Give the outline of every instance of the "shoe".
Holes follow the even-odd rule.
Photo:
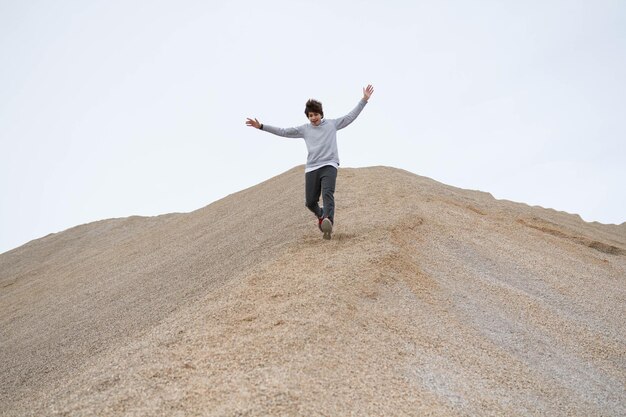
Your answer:
[[[324,235],[323,236],[324,239],[329,240],[331,239],[331,236],[333,225],[332,221],[328,218],[324,218],[321,222],[320,224],[320,228],[322,231]]]
[[[321,218],[318,218],[318,226],[319,230],[323,232],[322,227],[323,217],[319,217]]]

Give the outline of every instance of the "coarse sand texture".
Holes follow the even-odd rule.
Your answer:
[[[0,416],[518,416],[626,416],[626,226],[584,222],[579,216],[502,200],[482,192],[459,189],[399,169],[384,167],[339,170],[335,196],[337,208],[332,240],[323,240],[316,219],[304,206],[304,167],[299,166],[256,186],[234,194],[191,213],[103,220],[52,234],[0,255]]]

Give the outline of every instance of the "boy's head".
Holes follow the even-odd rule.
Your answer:
[[[309,99],[306,103],[305,108],[305,114],[312,124],[317,126],[321,121],[324,116],[323,113],[322,103],[318,101],[313,99]]]

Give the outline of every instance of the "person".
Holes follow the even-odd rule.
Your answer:
[[[304,111],[310,123],[299,126],[288,128],[281,128],[260,123],[257,119],[247,118],[246,125],[283,137],[296,138],[303,138],[307,147],[308,153],[305,170],[305,191],[306,207],[316,215],[319,229],[323,232],[324,239],[330,239],[334,223],[335,213],[334,194],[339,163],[336,135],[337,131],[346,127],[354,121],[368,102],[374,90],[371,84],[363,88],[363,96],[354,109],[345,116],[335,119],[325,119],[321,101],[310,99],[306,102]],[[320,193],[323,200],[323,209],[319,205]]]

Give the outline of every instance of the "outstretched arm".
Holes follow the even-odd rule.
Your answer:
[[[246,125],[252,127],[263,130],[276,135],[284,137],[297,138],[303,138],[303,133],[301,127],[284,128],[280,128],[272,126],[262,124],[256,119],[247,118]]]
[[[341,129],[347,126],[355,120],[366,105],[374,90],[371,84],[363,88],[363,97],[352,111],[345,116],[334,120],[337,130]]]

